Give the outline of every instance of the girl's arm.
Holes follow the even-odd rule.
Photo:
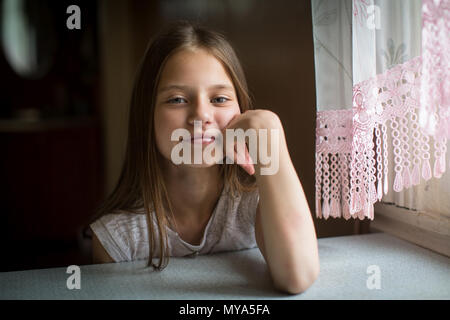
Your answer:
[[[114,262],[114,261],[107,252],[103,246],[94,232],[92,232],[93,236],[92,241],[92,258],[93,264],[97,264],[110,263]]]
[[[270,129],[277,129],[279,133],[279,164],[278,171],[272,175],[261,175],[261,167],[270,167],[270,165],[261,165],[258,160],[254,167],[260,198],[256,214],[255,231],[258,245],[268,265],[273,282],[277,289],[293,294],[297,294],[306,290],[317,278],[319,274],[319,260],[317,239],[311,213],[299,179],[290,158],[281,122],[277,115],[267,110],[261,111],[253,119],[250,127],[268,129],[268,137],[270,137]],[[272,155],[272,161],[274,158],[274,151],[270,150],[271,142],[268,138],[268,149]]]

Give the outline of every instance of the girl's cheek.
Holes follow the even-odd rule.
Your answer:
[[[225,128],[236,115],[241,113],[238,104],[236,107],[229,110],[224,110],[223,113],[221,113],[219,118],[217,122],[219,123],[219,127],[222,129]]]

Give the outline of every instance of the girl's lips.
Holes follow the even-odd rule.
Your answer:
[[[192,137],[194,138],[191,138],[191,143],[200,144],[207,144],[212,143],[215,139],[214,137],[210,137],[196,138]]]

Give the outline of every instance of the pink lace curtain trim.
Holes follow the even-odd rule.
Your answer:
[[[365,219],[374,219],[374,203],[380,200],[388,191],[391,183],[394,191],[398,192],[420,183],[421,179],[428,180],[433,176],[439,178],[446,171],[446,161],[445,157],[447,140],[450,136],[450,81],[449,58],[450,12],[449,1],[423,0],[422,13],[422,56],[413,59],[371,79],[359,83],[353,87],[353,103],[352,110],[342,110],[322,111],[317,113],[316,142],[316,215],[320,218],[337,217]],[[389,149],[393,152],[395,177],[393,181],[389,181],[388,163]],[[433,154],[433,169],[431,163]]]
[[[316,213],[317,217],[327,219],[330,215],[335,218],[343,216],[346,220],[351,217],[349,206],[351,197],[350,194],[350,166],[352,142],[352,110],[333,110],[331,111],[322,111],[317,113],[316,136],[316,179],[315,183],[316,187]]]
[[[376,77],[360,83],[353,88],[353,110],[338,110],[318,112],[316,132],[316,215],[321,218],[335,217],[373,219],[374,203],[381,200],[382,195],[387,193],[389,189],[388,165],[389,147],[388,133],[392,140],[395,176],[392,187],[397,192],[420,183],[421,179],[429,180],[432,176],[439,177],[445,172],[446,166],[445,156],[447,139],[443,136],[430,135],[419,124],[422,58],[418,57],[404,64],[399,65]],[[430,161],[432,153],[434,157],[433,171]]]

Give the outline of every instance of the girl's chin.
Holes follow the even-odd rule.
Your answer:
[[[204,163],[200,164],[182,164],[177,166],[180,166],[192,168],[208,168],[219,165],[216,163],[209,164],[207,163]]]

